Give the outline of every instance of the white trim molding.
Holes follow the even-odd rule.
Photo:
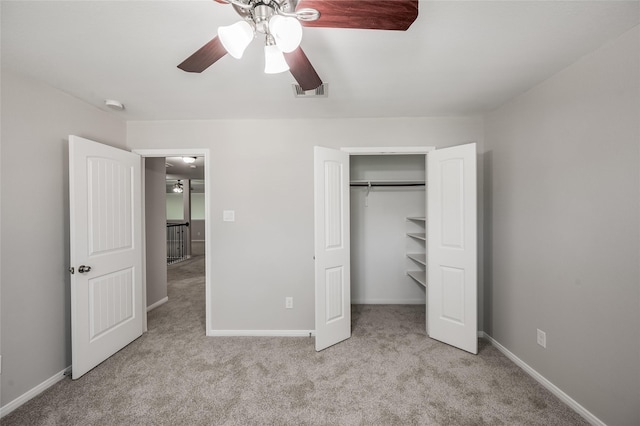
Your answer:
[[[606,426],[606,424],[551,382],[498,342],[485,332],[480,331],[477,335],[486,339],[497,349],[543,386],[566,404],[591,424],[595,426]]]
[[[421,154],[425,154],[435,149],[435,147],[429,146],[415,146],[413,147],[342,147],[341,151],[347,152],[351,155],[398,155]]]
[[[0,418],[4,417],[16,409],[41,393],[65,378],[65,376],[70,375],[72,366],[70,366],[57,373],[53,376],[2,407],[0,407]]]
[[[147,313],[156,308],[162,305],[167,302],[168,302],[168,296],[167,296],[151,305],[147,307],[146,311]]]
[[[308,337],[315,336],[315,330],[210,330],[207,336],[226,337]]]

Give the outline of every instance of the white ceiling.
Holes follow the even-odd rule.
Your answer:
[[[165,157],[166,171],[166,179],[179,179],[202,180],[204,179],[204,157],[195,157],[196,159],[194,163],[190,164],[185,163],[182,159],[182,157]]]
[[[217,26],[232,24],[239,19],[232,7],[209,0],[187,1],[2,1],[1,20],[2,66],[33,76],[104,110],[103,99],[117,99],[126,105],[126,111],[112,112],[126,120],[260,118],[400,117],[478,114],[490,110],[542,81],[640,22],[639,1],[419,1],[419,17],[407,32],[313,28],[305,28],[302,46],[321,78],[329,84],[329,98],[294,99],[291,74],[264,75],[261,40],[255,40],[240,61],[227,55],[201,74],[187,74],[175,66],[216,35]]]

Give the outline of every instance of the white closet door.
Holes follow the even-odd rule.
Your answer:
[[[477,200],[476,177],[476,144],[469,144],[432,151],[427,156],[427,176],[428,190],[427,203],[428,277],[427,281],[428,295],[428,315],[427,330],[430,337],[472,353],[477,354],[477,225],[476,204]]]
[[[341,151],[316,146],[314,150],[315,254],[315,306],[316,350],[319,351],[351,337],[350,265],[350,224],[349,201],[349,154]]]

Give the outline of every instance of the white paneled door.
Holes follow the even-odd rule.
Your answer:
[[[427,283],[428,295],[427,332],[430,337],[475,354],[477,353],[477,235],[476,144],[468,144],[459,146],[431,151],[427,156],[427,179],[428,185],[427,206],[428,274]]]
[[[351,337],[350,265],[350,224],[349,201],[349,154],[337,150],[319,147],[314,147],[315,245],[315,306],[316,350],[319,351]]]
[[[145,311],[142,295],[141,204],[141,159],[138,155],[75,136],[69,136],[70,237],[72,349],[72,378],[77,379],[142,334]]]

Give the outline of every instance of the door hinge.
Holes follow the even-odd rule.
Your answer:
[[[75,269],[74,267],[70,267],[69,270],[70,273],[73,274],[75,273]]]

